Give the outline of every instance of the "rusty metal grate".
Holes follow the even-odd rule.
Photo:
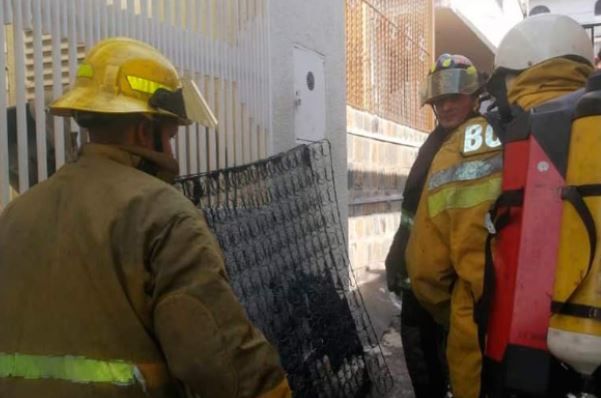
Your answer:
[[[433,9],[432,1],[418,0],[346,0],[347,66],[347,103],[356,108],[367,111],[401,124],[427,132],[433,128],[432,114],[428,108],[420,108],[419,93],[421,84],[427,73],[432,61]]]

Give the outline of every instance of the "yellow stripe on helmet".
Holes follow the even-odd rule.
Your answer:
[[[154,81],[139,77],[130,75],[128,75],[127,78],[128,82],[133,90],[152,95],[157,89],[161,88],[172,91],[169,87]]]

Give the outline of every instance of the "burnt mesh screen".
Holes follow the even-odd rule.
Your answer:
[[[233,287],[247,311],[250,318],[278,348],[295,397],[365,397],[372,392],[383,393],[392,387],[392,379],[350,267],[337,201],[329,142],[323,142],[299,146],[285,153],[248,165],[182,178],[175,185],[202,210],[224,251],[227,269]]]

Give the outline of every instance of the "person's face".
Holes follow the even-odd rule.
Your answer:
[[[162,153],[174,159],[174,157],[171,143],[178,131],[178,125],[175,119],[160,118],[162,119],[155,119],[153,123],[148,122],[142,123],[139,127],[138,140],[138,144],[144,148],[155,151],[157,150],[155,140],[154,129],[157,129],[161,143],[162,149]]]
[[[165,154],[174,159],[173,148],[172,143],[175,138],[178,131],[178,124],[173,120],[170,120],[161,122],[161,139],[163,151]]]
[[[476,100],[473,96],[464,94],[450,94],[436,99],[432,104],[437,116],[439,122],[442,127],[446,129],[452,129],[457,127],[464,122],[475,109],[476,105]]]

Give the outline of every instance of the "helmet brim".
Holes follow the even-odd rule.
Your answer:
[[[470,95],[476,93],[480,88],[479,78],[476,70],[471,71],[467,69],[445,69],[433,73],[429,75],[422,89],[421,96],[421,102],[422,106],[426,104],[431,104],[439,98],[447,95],[460,94]]]

